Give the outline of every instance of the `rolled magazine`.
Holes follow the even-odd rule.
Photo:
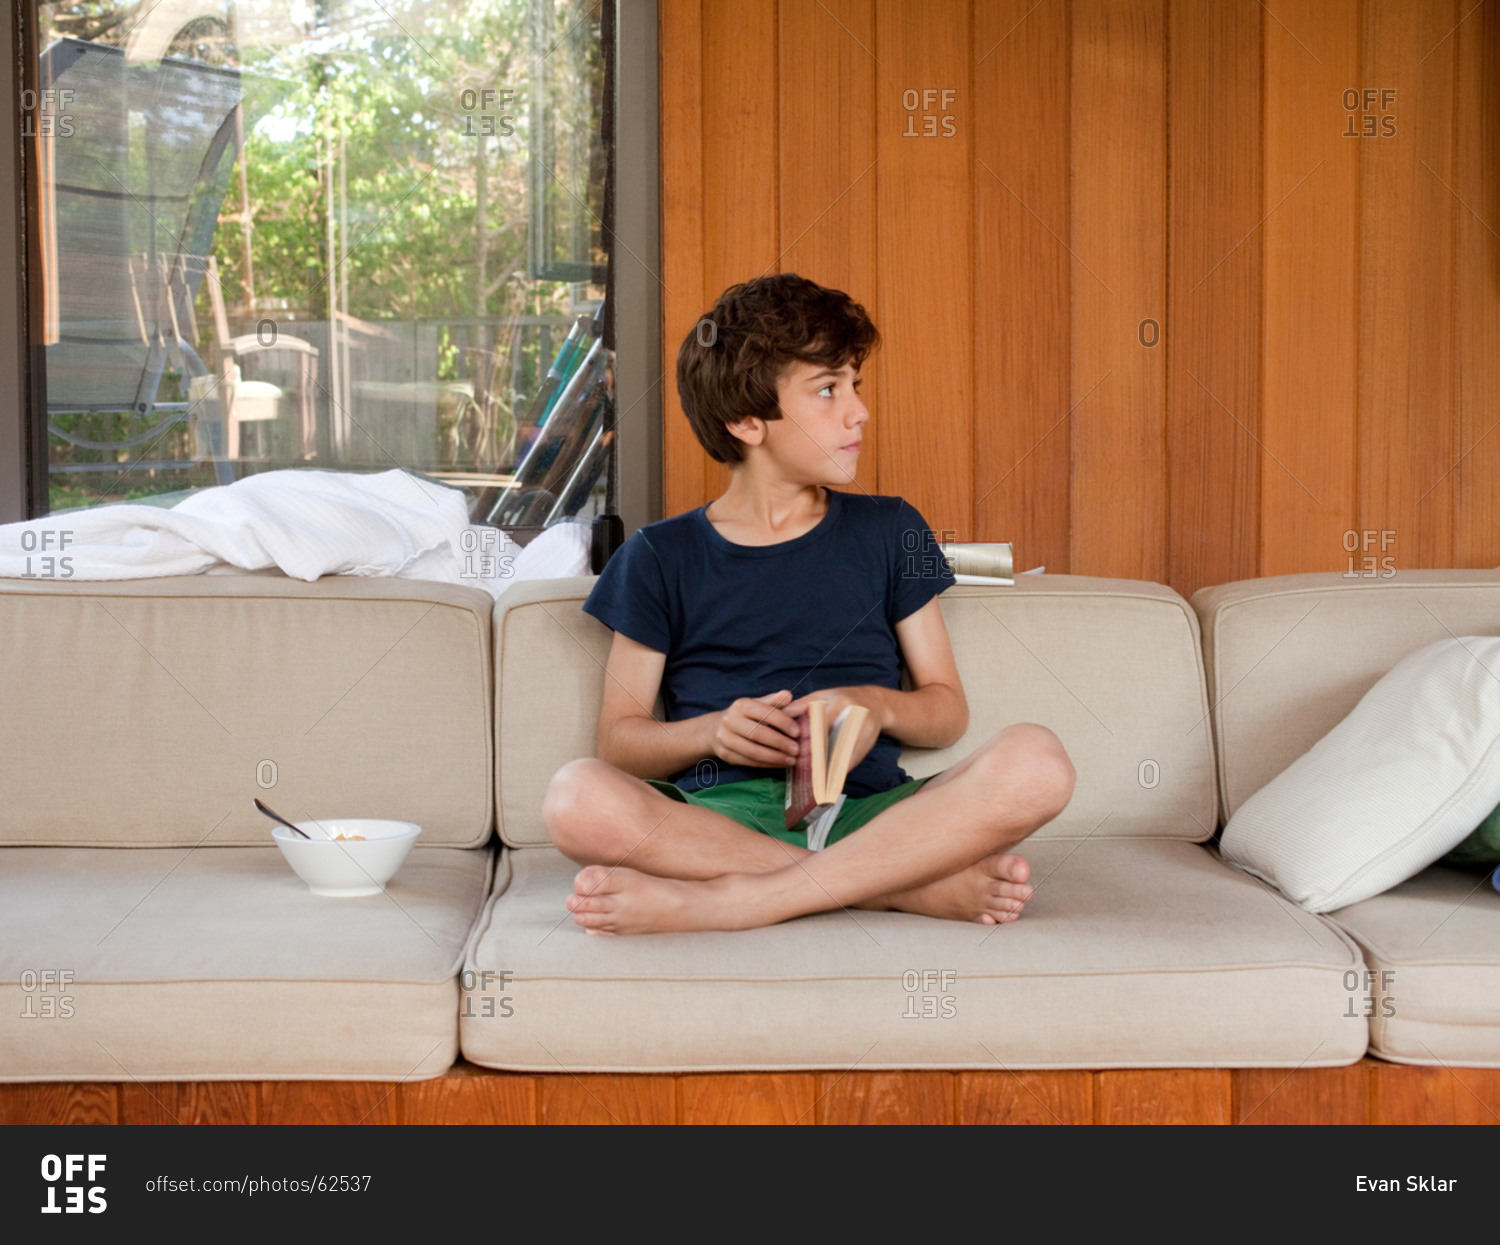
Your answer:
[[[1011,543],[949,543],[940,544],[940,548],[959,584],[1002,585],[1013,585],[1013,552]]]

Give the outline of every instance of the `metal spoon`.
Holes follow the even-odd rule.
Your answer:
[[[256,797],[253,802],[258,810],[266,816],[288,828],[301,837],[310,840],[310,836],[295,825],[269,808]]]

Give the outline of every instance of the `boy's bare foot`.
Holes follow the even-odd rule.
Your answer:
[[[707,881],[686,881],[659,877],[628,868],[590,865],[575,875],[574,892],[565,902],[576,923],[591,934],[629,934],[653,932],[741,929],[772,923],[779,918],[761,912],[751,896],[758,875],[727,874]],[[991,925],[1015,921],[1033,890],[1027,883],[1031,868],[1022,856],[997,853],[952,876],[875,901],[867,906]]]
[[[628,868],[590,865],[575,875],[575,891],[565,902],[576,923],[592,934],[615,934],[744,928],[754,923],[733,895],[741,875],[727,875],[706,881],[685,881],[658,877]]]
[[[878,906],[905,912],[990,925],[1014,921],[1034,891],[1028,883],[1030,865],[1022,856],[997,853],[956,874],[914,889],[889,895],[878,901]]]

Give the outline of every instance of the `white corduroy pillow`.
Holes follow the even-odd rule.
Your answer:
[[[1405,658],[1372,687],[1343,721],[1239,808],[1224,829],[1221,852],[1226,860],[1272,884],[1310,912],[1327,912],[1372,897],[1413,876],[1457,846],[1500,802],[1500,637],[1472,636],[1440,640]]]

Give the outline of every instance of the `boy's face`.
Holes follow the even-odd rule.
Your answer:
[[[764,446],[788,478],[801,483],[847,484],[854,480],[864,427],[871,417],[859,395],[860,379],[852,362],[839,367],[796,361],[785,370],[778,384],[778,401],[782,419],[766,421],[753,416],[732,426],[748,444]]]

